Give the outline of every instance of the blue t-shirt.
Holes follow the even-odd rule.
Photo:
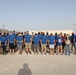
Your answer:
[[[16,36],[16,40],[18,41],[18,45],[22,45],[22,43],[23,37],[21,36]]]
[[[50,36],[48,34],[47,36],[46,34],[46,38],[48,41]]]
[[[17,34],[13,33],[12,36],[16,37],[16,35]]]
[[[58,38],[58,35],[54,35],[56,42]]]
[[[76,35],[74,36],[75,42],[76,44]]]
[[[10,44],[14,44],[14,41],[15,37],[11,35],[8,36],[9,42]]]
[[[31,40],[31,35],[27,34],[29,35],[25,35],[24,38],[28,44]]]
[[[62,37],[58,37],[57,41],[58,45],[62,45]]]
[[[42,36],[41,39],[42,40],[42,44],[46,44],[47,39],[46,36]]]
[[[50,44],[54,44],[55,38],[54,36],[50,36],[49,38]]]
[[[75,42],[74,41],[74,36],[70,36],[71,43]]]
[[[39,40],[41,40],[42,34],[38,34],[37,37],[38,35]]]
[[[35,44],[39,44],[39,39],[38,35],[36,35],[33,37],[34,43]]]
[[[5,46],[6,40],[6,38],[5,37],[1,37],[1,42],[2,44],[0,45]]]
[[[0,34],[0,42],[2,37]]]

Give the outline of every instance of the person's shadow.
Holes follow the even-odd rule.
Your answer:
[[[32,73],[30,69],[29,68],[27,63],[26,62],[23,66],[23,68],[19,70],[18,75],[31,75]]]

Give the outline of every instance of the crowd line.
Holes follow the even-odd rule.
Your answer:
[[[48,54],[51,55],[49,54],[53,55],[56,54],[56,55],[60,54],[61,55],[65,54],[63,55],[67,55],[71,56],[70,55],[73,51],[73,54],[76,54],[76,34],[72,33],[71,35],[64,33],[64,34],[60,32],[60,34],[55,33],[55,34],[50,33],[50,35],[48,32],[44,33],[46,32],[42,32],[34,33],[33,31],[31,36],[29,33],[29,31],[23,32],[25,33],[21,32],[17,32],[13,31],[7,32],[2,33],[0,30],[0,54],[7,55],[9,52],[10,56],[11,54],[15,54],[18,50],[20,55],[21,54],[23,53],[23,49],[24,50],[26,54],[32,54],[32,52],[35,54],[39,54],[39,52],[42,54],[46,54],[44,55]]]

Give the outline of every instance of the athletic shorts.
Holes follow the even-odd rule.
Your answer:
[[[76,49],[76,43],[74,43],[75,47]]]
[[[9,49],[14,49],[14,44],[9,44]]]
[[[34,44],[34,49],[39,49],[39,45]]]
[[[31,48],[31,44],[29,43],[25,43],[25,47],[30,49]]]
[[[42,44],[41,46],[42,50],[45,49],[46,51],[46,44]]]
[[[18,49],[18,50],[22,50],[22,45],[17,45]]]
[[[49,48],[49,44],[48,45],[47,43],[46,48]]]
[[[51,47],[49,48],[54,48],[54,44],[53,44],[49,46]]]
[[[61,46],[63,45],[60,43],[56,45]]]
[[[3,51],[6,51],[6,46],[2,46]]]

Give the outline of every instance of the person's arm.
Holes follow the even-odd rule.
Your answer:
[[[5,41],[5,47],[7,45],[7,41]]]
[[[14,39],[14,46],[15,44],[15,37]]]
[[[24,43],[26,43],[26,39],[24,37]]]
[[[42,45],[42,40],[40,38],[40,42]]]
[[[8,40],[8,46],[9,44],[9,38]]]
[[[0,42],[0,47],[1,45],[1,40]]]
[[[54,39],[54,43],[56,46],[56,41]]]

